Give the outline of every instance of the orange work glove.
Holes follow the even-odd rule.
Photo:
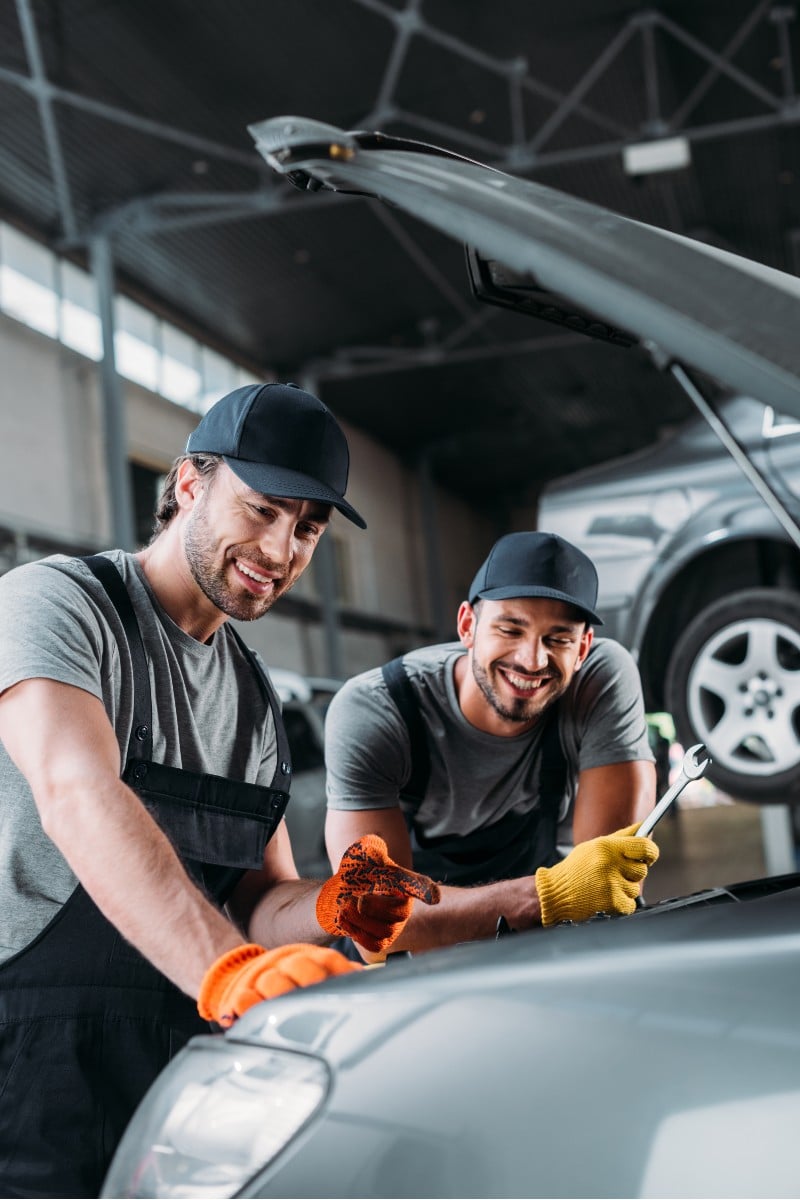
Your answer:
[[[316,915],[321,926],[328,934],[349,936],[370,952],[386,952],[400,934],[411,914],[414,898],[430,905],[438,903],[440,898],[439,886],[428,877],[403,868],[388,857],[388,849],[384,840],[376,835],[365,835],[347,849],[342,857],[338,870],[322,887],[317,900]]]
[[[652,838],[635,836],[638,823],[609,835],[601,836],[579,844],[560,862],[550,868],[539,868],[535,873],[536,886],[540,901],[542,925],[547,926],[564,920],[583,921],[599,911],[628,914],[635,910],[637,894],[649,868],[658,858],[659,850]]]
[[[280,995],[293,989],[320,982],[329,977],[362,969],[361,965],[350,961],[334,949],[296,942],[269,951],[256,944],[245,944],[228,951],[212,964],[202,981],[198,998],[198,1010],[201,1017],[227,1028],[249,1008],[263,1000]]]

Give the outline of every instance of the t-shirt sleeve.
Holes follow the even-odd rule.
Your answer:
[[[407,732],[403,720],[389,696],[378,672],[368,672],[349,681],[336,693],[327,712],[325,726],[325,754],[327,805],[332,809],[355,810],[399,807],[399,791],[410,775],[410,758]]]
[[[621,644],[605,638],[595,653],[591,653],[576,677],[573,714],[578,747],[578,771],[620,762],[654,761],[649,742],[639,673],[632,656]]]
[[[0,579],[0,693],[24,679],[43,678],[77,686],[102,700],[102,677],[103,643],[95,605],[81,586],[61,570],[35,563],[14,569]]]

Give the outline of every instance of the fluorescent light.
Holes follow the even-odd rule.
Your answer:
[[[626,172],[631,175],[641,175],[660,171],[684,168],[690,164],[691,158],[689,141],[683,137],[675,137],[656,140],[630,145],[623,148],[623,163]]]

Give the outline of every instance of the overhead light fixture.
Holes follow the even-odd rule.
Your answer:
[[[687,167],[692,160],[689,139],[678,137],[659,139],[630,145],[623,147],[623,163],[626,173],[635,176]]]

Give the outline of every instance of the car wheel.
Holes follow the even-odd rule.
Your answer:
[[[740,591],[706,607],[679,637],[667,670],[666,695],[681,745],[704,742],[713,761],[708,775],[720,788],[734,797],[761,802],[789,802],[800,797],[800,599],[791,593],[766,589]]]

